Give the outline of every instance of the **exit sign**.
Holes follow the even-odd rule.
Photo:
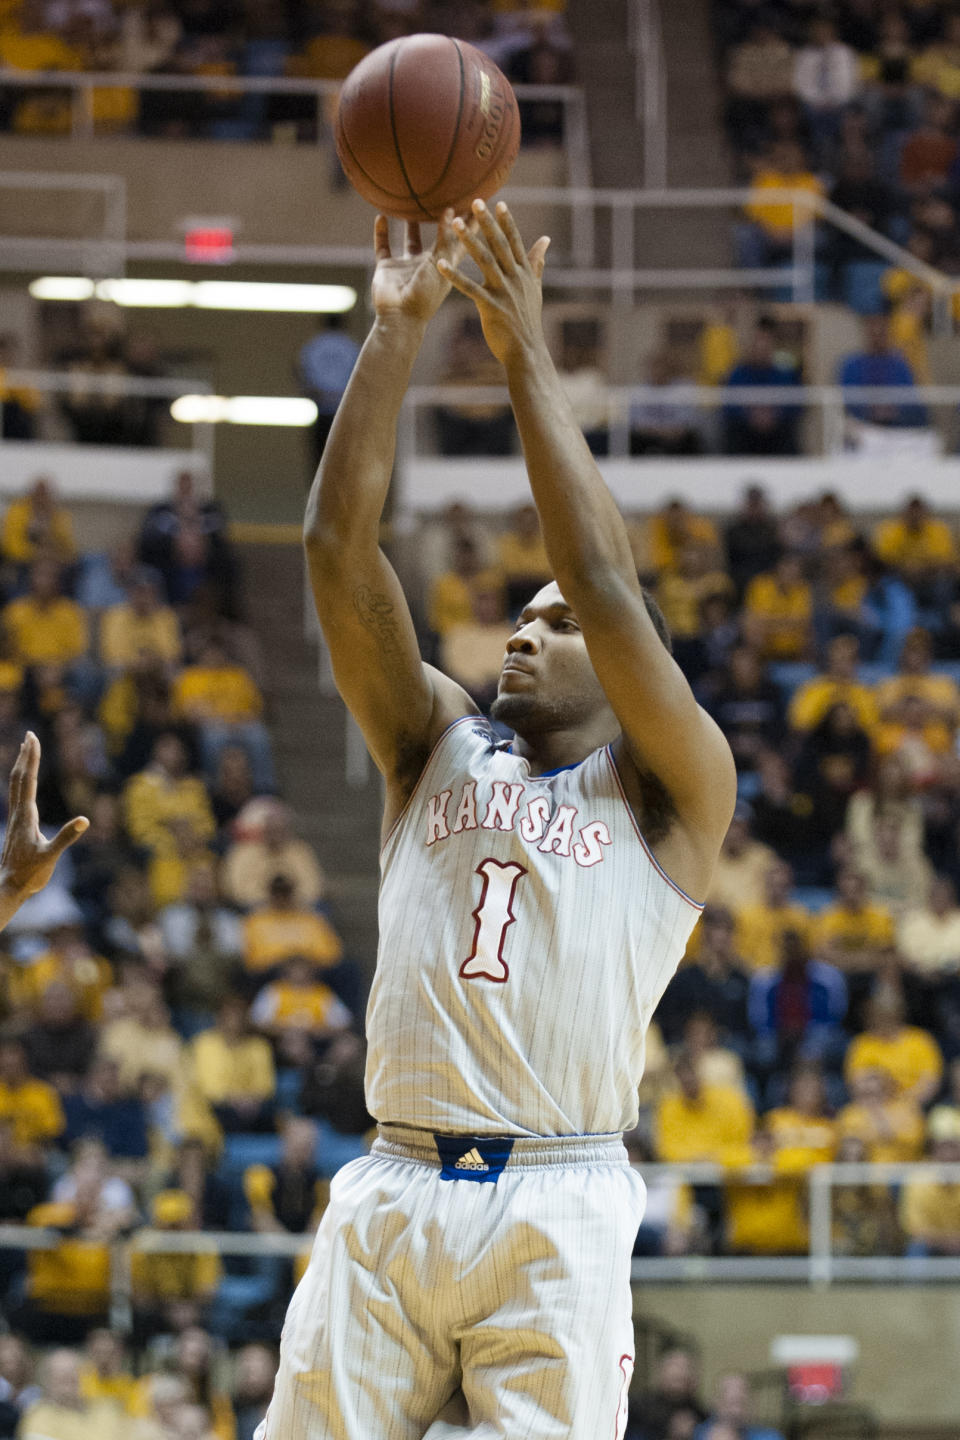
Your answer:
[[[234,233],[231,227],[224,225],[198,225],[187,229],[184,235],[185,254],[187,261],[192,263],[223,264],[232,261],[234,254]]]

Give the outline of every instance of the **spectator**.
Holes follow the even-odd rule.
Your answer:
[[[946,182],[957,156],[958,142],[952,131],[954,119],[954,107],[952,101],[931,93],[926,99],[924,115],[918,128],[906,137],[900,152],[899,180],[906,190],[923,193]]]
[[[314,465],[318,465],[338,407],[345,391],[360,350],[359,344],[345,331],[347,316],[336,313],[319,316],[319,326],[314,336],[303,345],[299,353],[298,370],[302,386],[317,406],[317,418],[313,426],[314,446]]]
[[[663,347],[649,355],[645,384],[658,392],[655,399],[631,403],[629,414],[630,434],[630,454],[635,455],[697,455],[703,451],[702,417],[699,411],[689,398],[688,389],[692,382],[689,376],[684,375],[678,356],[667,347]]]
[[[136,1097],[123,1095],[120,1084],[120,1074],[117,1062],[105,1055],[95,1061],[78,1092],[67,1096],[64,1101],[66,1126],[62,1141],[69,1147],[79,1140],[91,1137],[102,1143],[113,1165],[114,1172],[135,1183],[144,1178],[148,1147],[147,1118],[142,1102]]]
[[[62,1093],[68,1093],[88,1070],[97,1044],[97,1030],[80,1013],[77,995],[71,986],[61,981],[55,981],[45,988],[39,999],[35,1022],[24,1031],[22,1037],[28,1059],[29,1070],[32,1077],[51,1083]]]
[[[895,208],[895,196],[891,187],[877,176],[874,157],[867,145],[859,144],[854,148],[843,152],[836,180],[830,192],[831,202],[874,230],[885,232]],[[860,241],[842,231],[834,231],[830,238],[830,254],[835,263],[840,264],[856,260],[873,259],[873,252],[867,250]]]
[[[77,551],[70,512],[57,503],[53,482],[44,476],[35,480],[25,496],[10,503],[4,516],[0,544],[4,559],[18,567],[27,567],[42,559],[70,565],[77,559]]]
[[[755,1065],[768,1076],[777,1069],[803,1061],[831,1064],[839,1060],[845,1041],[843,1025],[847,1010],[847,988],[842,975],[835,967],[811,958],[805,935],[787,928],[781,936],[777,966],[760,970],[752,977],[748,999],[748,1015],[755,1038]]]
[[[796,52],[793,89],[805,107],[815,141],[820,147],[837,136],[841,113],[854,99],[861,84],[857,58],[853,50],[837,37],[836,25],[828,15],[814,15],[810,23],[808,44]]]
[[[82,1396],[80,1359],[75,1351],[61,1348],[51,1351],[46,1357],[41,1368],[41,1396],[25,1413],[20,1433],[24,1440],[42,1436],[44,1440],[119,1440],[130,1431],[118,1409],[108,1401],[88,1401]]]
[[[18,337],[11,333],[0,333],[0,439],[27,441],[37,439],[37,417],[43,405],[39,392],[27,387],[11,384],[8,375],[9,369],[15,369],[19,348]],[[4,548],[0,536],[0,551]]]
[[[791,92],[793,86],[794,58],[791,48],[770,24],[756,23],[743,41],[733,47],[729,55],[726,82],[726,122],[732,143],[739,148],[755,151],[766,137],[770,104]]]
[[[688,546],[700,547],[719,556],[720,552],[719,536],[714,522],[706,516],[692,512],[685,502],[679,499],[672,499],[650,517],[647,527],[647,545],[649,552],[651,570],[657,575],[677,568],[681,551]]]
[[[656,1363],[653,1386],[650,1390],[631,1399],[625,1440],[659,1440],[670,1433],[670,1422],[677,1415],[691,1416],[695,1424],[705,1419],[707,1412],[699,1398],[700,1379],[694,1353],[680,1346],[672,1346],[663,1350]]]
[[[873,314],[862,317],[865,345],[863,351],[849,355],[839,364],[837,382],[841,387],[914,387],[915,378],[906,359],[890,345],[888,318],[883,314]],[[875,426],[924,427],[927,423],[926,411],[921,405],[907,403],[900,404],[885,402],[849,402],[845,412],[854,421]],[[878,549],[881,559],[889,559]]]
[[[264,1343],[251,1343],[242,1347],[237,1356],[233,1392],[233,1402],[236,1420],[236,1440],[254,1440],[255,1432],[264,1418],[272,1395],[277,1363],[276,1352]]]
[[[742,1060],[734,1048],[721,1040],[720,1032],[711,1014],[705,1011],[696,1011],[686,1016],[683,1028],[682,1041],[684,1052],[696,1067],[702,1084],[709,1088],[738,1088],[745,1092],[747,1088]]]
[[[921,496],[915,495],[906,502],[900,516],[880,522],[874,532],[873,546],[880,560],[896,570],[912,589],[919,603],[937,610],[949,603],[951,583],[957,568],[957,553],[952,533],[947,523],[933,516],[927,503]]]
[[[251,1018],[254,1024],[274,1041],[282,1058],[297,1055],[309,1060],[311,1045],[328,1039],[351,1024],[351,1014],[329,986],[318,979],[314,964],[307,957],[293,955],[284,962],[279,977],[269,982],[256,995],[251,1008]]]
[[[864,1158],[873,1163],[907,1163],[921,1159],[924,1129],[923,1114],[914,1099],[896,1094],[896,1083],[889,1071],[876,1068],[857,1070],[850,1078],[851,1101],[837,1115],[837,1131],[842,1153],[843,1142],[851,1138],[859,1140],[864,1148]]]
[[[934,982],[942,977],[956,975],[960,970],[960,908],[957,904],[957,892],[952,880],[943,875],[934,875],[927,903],[906,910],[900,919],[896,939],[897,948],[904,961],[915,972]]]
[[[760,903],[744,905],[737,916],[736,944],[737,952],[751,970],[771,969],[779,963],[783,935],[790,930],[806,940],[811,934],[812,920],[808,911],[790,898],[793,876],[790,866],[776,857],[767,867],[763,877],[763,898]]]
[[[20,1336],[7,1332],[0,1335],[0,1389],[19,1415],[23,1415],[32,1405],[42,1398],[42,1391],[39,1385],[33,1382],[33,1358],[25,1340]]]
[[[0,1123],[0,1224],[22,1224],[31,1210],[45,1200],[49,1189],[50,1181],[42,1156],[37,1150],[33,1153],[15,1143],[12,1124],[10,1118],[1,1118]],[[0,1403],[8,1398],[4,1377],[0,1373]],[[6,1281],[8,1268],[5,1263],[0,1273],[0,1289]],[[0,1411],[0,1437],[4,1434]]]
[[[798,555],[788,552],[779,557],[774,571],[756,576],[748,585],[744,605],[744,633],[748,642],[757,648],[762,658],[780,660],[802,660],[809,654],[812,637],[813,600],[811,588],[803,575],[802,563]]]
[[[61,1102],[55,1089],[45,1082],[32,1078],[28,1069],[26,1049],[22,1041],[12,1038],[0,1039],[0,1121],[7,1121],[11,1124],[13,1143],[18,1157],[31,1162],[43,1154],[44,1148],[63,1134],[65,1122]]]
[[[427,618],[430,630],[441,637],[457,624],[470,623],[473,619],[476,594],[494,589],[503,583],[500,572],[482,563],[479,551],[473,539],[467,534],[455,534],[453,541],[452,568],[435,577],[429,589]]]
[[[782,1440],[780,1432],[769,1427],[750,1424],[749,1419],[751,1404],[749,1382],[745,1375],[733,1372],[721,1376],[717,1382],[715,1403],[709,1418],[695,1430],[694,1440],[718,1440],[715,1431],[717,1426],[727,1426],[738,1440]]]
[[[938,721],[949,728],[951,736],[955,733],[960,715],[960,689],[952,676],[931,673],[933,646],[929,631],[915,627],[904,639],[897,674],[881,682],[876,689],[877,708],[882,721],[895,723],[902,720],[902,702],[909,697],[922,701],[929,718]]]
[[[859,726],[853,710],[846,704],[835,704],[805,739],[795,765],[795,781],[798,791],[806,797],[806,838],[821,863],[804,867],[808,883],[823,884],[829,881],[830,868],[826,861],[836,835],[842,831],[851,797],[868,779],[870,760],[870,741],[866,732]]]
[[[789,720],[792,728],[801,731],[811,730],[823,720],[830,709],[839,704],[847,705],[854,713],[860,726],[869,733],[877,723],[876,703],[871,689],[857,679],[859,656],[859,643],[855,635],[837,635],[829,644],[827,650],[827,664],[825,672],[802,685],[794,696],[789,709]]]
[[[816,1164],[828,1162],[833,1158],[836,1144],[835,1122],[829,1117],[823,1073],[816,1064],[800,1063],[790,1074],[786,1105],[770,1109],[764,1118],[766,1129],[774,1137],[783,1162],[798,1168],[807,1169]]]
[[[260,809],[260,827],[251,826],[249,836],[239,836],[225,857],[223,880],[225,894],[234,905],[246,910],[265,904],[270,896],[272,882],[278,876],[283,875],[291,884],[294,904],[303,907],[313,907],[322,898],[325,880],[315,855],[308,843],[295,837],[289,809],[278,801],[271,801]]]
[[[85,1344],[85,1362],[81,1367],[80,1392],[86,1402],[107,1401],[126,1413],[135,1388],[135,1383],[122,1340],[109,1329],[102,1328],[90,1331]]]
[[[682,667],[691,642],[696,640],[702,628],[702,607],[707,600],[715,596],[732,599],[733,585],[724,571],[716,567],[713,552],[704,545],[686,544],[679,551],[675,565],[660,574],[655,592],[674,642],[674,653]]]
[[[742,597],[750,581],[758,575],[771,570],[775,567],[781,551],[778,526],[764,489],[755,483],[745,489],[741,505],[726,528],[724,539],[729,573],[736,587],[738,596]]]
[[[553,578],[553,571],[546,549],[536,508],[532,505],[522,505],[514,512],[509,527],[501,533],[497,540],[497,564],[506,584],[506,600],[509,614],[517,613],[536,591]]]
[[[879,648],[872,658],[879,663],[890,666],[899,653],[904,637],[916,623],[916,603],[913,595],[898,573],[888,568],[875,556],[868,552],[866,558],[868,589],[863,598],[863,611],[866,622],[880,637]]]
[[[908,1180],[903,1188],[900,1203],[901,1222],[907,1242],[907,1254],[916,1257],[939,1256],[957,1256],[960,1252],[960,1186],[956,1181],[919,1178]],[[950,1113],[942,1113],[930,1116],[927,1129],[929,1160],[941,1164],[957,1164],[960,1160],[960,1125]]]
[[[131,1258],[131,1284],[135,1313],[135,1324],[140,1337],[144,1338],[161,1333],[181,1333],[188,1327],[203,1323],[221,1280],[221,1265],[217,1252],[152,1252],[135,1250]],[[155,1196],[151,1209],[153,1228],[167,1233],[197,1229],[197,1223],[192,1198],[182,1191],[168,1188]]]
[[[696,1066],[690,1056],[682,1051],[675,1061],[675,1072],[678,1088],[664,1096],[657,1107],[654,1128],[656,1154],[661,1161],[683,1163],[706,1161],[724,1164],[733,1156],[740,1156],[754,1129],[753,1109],[742,1089],[732,1086],[709,1086],[702,1083]]]
[[[216,501],[197,500],[194,477],[188,470],[177,475],[174,498],[151,507],[145,518],[139,539],[138,552],[141,562],[158,570],[164,579],[167,601],[175,606],[187,603],[201,586],[209,585],[217,596],[220,611],[229,617],[236,612],[236,582],[234,557],[226,539],[226,518]]]
[[[215,827],[206,790],[202,781],[188,772],[188,754],[181,738],[172,730],[160,735],[154,743],[150,764],[127,782],[123,797],[127,832],[133,841],[156,854],[170,853],[173,846],[171,823],[181,820],[189,821],[198,837],[205,839],[213,837]]]
[[[251,977],[261,977],[282,964],[292,956],[303,956],[318,968],[326,968],[337,964],[343,957],[343,944],[325,917],[296,903],[294,890],[288,878],[280,873],[270,882],[268,902],[245,917],[243,933],[244,940],[243,959],[245,968]]]
[[[42,667],[48,688],[61,682],[65,669],[83,659],[88,647],[88,628],[85,614],[76,603],[61,594],[62,572],[56,562],[44,559],[34,563],[29,570],[29,589],[26,595],[12,601],[4,608],[2,617],[12,644],[14,656],[25,666]]]
[[[134,972],[125,982],[121,990],[113,999],[113,1013],[101,1029],[100,1053],[115,1060],[119,1066],[121,1088],[128,1093],[139,1091],[144,1075],[162,1075],[172,1086],[179,1082],[184,1068],[184,1050],[182,1040],[170,1026],[169,1013],[156,986],[147,977]]]
[[[900,994],[890,986],[877,988],[867,1008],[865,1030],[851,1041],[845,1060],[845,1075],[851,1088],[856,1076],[865,1070],[881,1070],[893,1079],[896,1096],[915,1101],[918,1106],[925,1107],[939,1090],[943,1074],[943,1059],[935,1040],[924,1029],[906,1024],[904,1006]]]
[[[786,731],[784,707],[780,690],[767,675],[763,664],[756,651],[745,645],[738,645],[730,654],[726,671],[709,702],[709,710],[728,739],[739,772],[754,772],[764,749],[777,746],[783,739]]]
[[[167,980],[170,997],[182,1025],[185,1020],[191,1030],[200,1026],[213,1011],[219,998],[237,978],[243,946],[243,933],[240,920],[234,911],[221,903],[215,873],[201,867],[191,874],[184,899],[164,908],[158,917],[169,966]]]
[[[753,810],[746,801],[738,801],[718,858],[709,892],[709,903],[737,912],[747,905],[761,903],[764,897],[766,873],[776,858],[770,847],[754,839],[752,832]]]
[[[248,753],[241,746],[227,746],[219,753],[217,774],[209,789],[210,801],[217,827],[218,839],[222,843],[242,810],[256,796]]]
[[[847,811],[846,834],[852,849],[852,857],[856,868],[861,869],[864,857],[873,854],[876,823],[882,818],[895,826],[900,837],[900,850],[913,860],[921,858],[923,845],[923,810],[914,792],[907,766],[898,755],[889,755],[879,765],[873,789],[862,791],[852,797]]]
[[[273,1127],[275,1084],[274,1064],[268,1042],[250,1031],[247,1004],[235,994],[224,999],[219,1007],[214,1027],[198,1035],[189,1043],[195,1082],[201,1095],[211,1106],[218,1121],[226,1132],[270,1131]]]
[[[252,1228],[259,1233],[305,1234],[315,1229],[329,1198],[329,1186],[321,1177],[316,1163],[317,1131],[313,1121],[303,1118],[289,1118],[283,1128],[281,1157],[277,1166],[255,1165],[246,1168],[243,1179],[243,1191],[250,1209]]]
[[[275,787],[272,752],[269,733],[262,719],[263,699],[248,672],[230,658],[224,646],[212,638],[207,643],[197,664],[187,666],[177,675],[172,694],[175,714],[198,728],[207,776],[211,778],[216,774],[220,752],[228,746],[238,745],[246,750],[252,767],[255,788],[261,793],[271,793]]]
[[[347,1030],[339,1033],[305,1069],[301,1094],[301,1107],[304,1113],[321,1121],[337,1135],[359,1137],[367,1135],[374,1123],[366,1108],[364,1083],[365,1049],[362,1039],[354,1032]]]
[[[199,1408],[205,1423],[210,1423],[215,1434],[222,1437],[233,1435],[233,1413],[228,1394],[217,1383],[218,1359],[212,1336],[205,1330],[195,1325],[189,1325],[177,1335],[170,1358],[171,1374],[152,1377],[152,1401],[155,1414],[160,1409],[158,1387],[159,1380],[179,1383],[191,1409]],[[192,1428],[183,1432],[182,1440],[211,1440],[208,1432]],[[177,1440],[182,1439],[178,1431]]]
[[[925,47],[915,62],[913,74],[916,82],[938,92],[942,96],[956,100],[960,95],[960,19],[954,11],[942,14],[942,29],[938,26],[929,37],[934,42]]]
[[[607,395],[609,382],[600,362],[600,346],[599,323],[593,319],[564,321],[561,327],[561,352],[557,366],[560,382],[577,423],[594,455],[606,456],[609,447],[608,424],[609,409]]]
[[[440,640],[439,663],[442,670],[463,687],[483,712],[487,713],[496,697],[507,644],[516,627],[505,617],[502,586],[474,594],[474,613],[472,621],[451,626]]]
[[[168,668],[175,666],[180,660],[182,646],[178,618],[170,606],[161,603],[161,579],[158,573],[140,564],[132,569],[127,579],[127,596],[124,603],[109,607],[102,616],[99,637],[99,656],[107,669],[121,672],[133,669],[146,655]]]
[[[768,400],[759,404],[748,402],[742,406],[728,402],[724,410],[725,452],[730,455],[788,455],[797,453],[797,408],[788,404],[778,405]],[[776,321],[763,315],[755,324],[746,358],[734,366],[724,382],[728,388],[797,386],[802,383],[799,368],[793,359],[777,350],[778,335]]]
[[[705,908],[700,924],[700,942],[696,959],[683,964],[668,985],[656,1011],[656,1019],[668,1044],[675,1044],[680,1040],[687,1017],[699,1012],[711,1017],[725,1043],[736,1049],[743,1044],[748,1032],[746,1004],[749,980],[733,946],[733,921],[729,911],[712,900]]]
[[[775,192],[804,192],[815,198],[824,194],[824,185],[809,168],[801,147],[793,139],[774,141],[759,161],[751,184],[751,197],[745,209],[750,225],[742,227],[738,237],[739,263],[746,268],[760,268],[786,261],[792,249],[796,225],[810,226],[814,225],[816,212],[813,204],[782,197],[765,198]],[[778,453],[767,451],[753,451],[748,453]]]
[[[513,446],[514,422],[509,407],[501,403],[465,401],[454,404],[448,403],[436,411],[440,453],[447,456],[465,456],[472,455],[505,456],[510,454]],[[442,373],[445,386],[470,388],[483,387],[502,388],[504,381],[502,369],[490,353],[483,336],[478,317],[472,314],[463,314],[450,340],[447,359]]]
[[[813,942],[818,954],[845,973],[865,972],[869,975],[876,969],[880,953],[893,944],[895,932],[893,916],[885,907],[870,903],[864,878],[852,867],[844,867],[837,874],[837,900],[819,913],[813,926]]]
[[[897,708],[898,720],[879,725],[874,734],[874,747],[878,755],[897,754],[902,759],[917,790],[929,789],[949,780],[953,771],[953,729],[934,717],[925,701],[915,695],[906,695]]]
[[[933,870],[923,854],[911,851],[905,844],[903,830],[895,817],[881,815],[875,820],[871,842],[858,857],[857,864],[866,882],[870,898],[877,903],[886,904],[896,918],[919,902],[925,903],[929,893]]]
[[[10,998],[15,1007],[38,1014],[44,993],[51,985],[64,983],[75,997],[81,1013],[88,1021],[95,1022],[101,1017],[103,996],[112,983],[112,969],[107,961],[93,952],[85,940],[83,928],[78,917],[63,915],[47,933],[48,949],[37,954],[11,977],[9,985]]]

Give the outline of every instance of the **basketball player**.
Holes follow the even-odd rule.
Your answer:
[[[48,882],[62,853],[84,833],[89,823],[85,817],[77,817],[66,823],[52,840],[47,841],[40,832],[36,793],[40,754],[39,741],[32,731],[28,731],[11,772],[6,829],[0,863],[0,930],[4,927],[28,897],[42,889]]]
[[[371,1154],[338,1171],[306,1274],[287,1312],[275,1398],[260,1434],[268,1440],[415,1440],[465,1436],[536,1440],[611,1440],[623,1434],[633,1354],[629,1257],[645,1203],[642,1181],[626,1162],[621,1133],[635,1124],[646,1026],[694,927],[734,805],[735,773],[728,747],[672,660],[663,620],[638,583],[624,524],[569,410],[541,331],[541,279],[548,240],[525,252],[510,213],[477,204],[469,227],[446,217],[431,254],[422,254],[417,226],[409,226],[404,258],[392,257],[385,219],[376,221],[375,321],[343,399],[308,503],[305,538],[313,589],[339,688],[385,778],[379,959],[368,1011],[367,1103],[380,1128]],[[396,423],[425,327],[453,285],[476,302],[491,351],[503,363],[556,581],[530,598],[508,643],[494,714],[517,733],[506,747],[460,687],[421,661],[405,598],[377,538],[393,465]],[[480,265],[482,284],[456,272],[463,250]]]

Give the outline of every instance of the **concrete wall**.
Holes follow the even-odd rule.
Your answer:
[[[876,1285],[815,1287],[795,1286],[638,1286],[635,1291],[635,1315],[655,1317],[696,1335],[703,1348],[705,1392],[710,1393],[718,1375],[728,1370],[762,1370],[770,1368],[769,1342],[776,1334],[853,1335],[861,1346],[849,1398],[870,1407],[881,1421],[923,1424],[954,1423],[960,1432],[960,1368],[955,1361],[960,1349],[960,1292],[955,1285],[925,1287]]]

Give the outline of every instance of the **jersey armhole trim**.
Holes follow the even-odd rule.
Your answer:
[[[647,858],[660,876],[674,892],[699,913],[704,910],[704,903],[698,902],[688,895],[666,872],[656,858],[641,831],[624,789],[611,745],[606,745],[604,751],[616,782],[620,797],[630,819],[634,831]]]
[[[408,812],[420,788],[428,769],[436,755],[441,744],[453,729],[468,721],[475,723],[482,722],[484,717],[477,712],[456,718],[443,730],[435,742],[415,784],[407,800],[380,846],[379,856],[382,857],[390,841]]]

